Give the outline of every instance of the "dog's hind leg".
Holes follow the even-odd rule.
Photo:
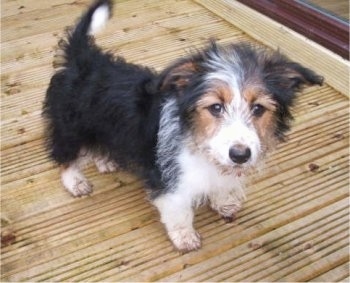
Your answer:
[[[94,156],[93,160],[97,168],[100,173],[108,173],[116,171],[118,168],[118,164],[114,161],[105,156]]]
[[[91,160],[91,156],[87,153],[88,154],[80,154],[77,159],[69,163],[62,166],[61,178],[64,186],[74,197],[79,197],[91,194],[93,190],[93,186],[86,178],[81,171],[81,170],[86,163]]]

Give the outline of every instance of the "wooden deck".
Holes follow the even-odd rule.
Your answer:
[[[146,201],[141,182],[125,172],[106,175],[99,175],[93,167],[86,168],[86,173],[95,186],[95,193],[90,197],[74,199],[61,187],[58,168],[47,158],[43,145],[41,108],[45,91],[53,71],[52,62],[55,46],[65,26],[72,24],[90,1],[86,0],[2,0],[1,94],[1,281],[269,281],[349,281],[349,102],[347,96],[337,90],[346,88],[346,81],[340,78],[348,75],[342,71],[337,75],[337,65],[326,63],[329,56],[320,56],[315,60],[309,60],[311,64],[325,65],[329,70],[327,81],[336,83],[308,89],[302,94],[295,108],[296,119],[288,142],[280,146],[278,150],[269,160],[263,173],[252,176],[244,209],[234,223],[227,224],[205,206],[197,211],[195,225],[203,237],[203,249],[183,255],[176,252],[168,240],[154,208]],[[227,19],[232,11],[223,8],[227,15],[215,11],[221,7],[217,2],[210,10],[210,1],[171,0],[157,1],[120,0],[115,7],[114,16],[98,39],[99,44],[126,57],[131,61],[151,65],[158,69],[189,51],[191,47],[201,47],[211,35],[223,42],[255,40]],[[303,48],[294,48],[293,41],[285,49],[296,58],[311,58],[315,53],[306,54],[310,43],[305,40]],[[278,38],[270,37],[265,39],[272,44]],[[285,35],[286,29],[277,29]]]

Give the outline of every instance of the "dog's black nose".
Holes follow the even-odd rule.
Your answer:
[[[229,151],[229,156],[230,158],[233,162],[238,164],[242,164],[246,162],[250,159],[251,155],[251,151],[250,148],[243,145],[234,145],[236,146],[232,146]]]

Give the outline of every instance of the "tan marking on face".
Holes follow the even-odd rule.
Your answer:
[[[224,83],[219,81],[217,81],[213,84],[214,86],[212,93],[213,92],[219,98],[223,105],[230,105],[233,99],[233,95],[227,84]]]
[[[208,109],[211,105],[216,104],[229,105],[233,99],[233,96],[227,85],[224,83],[218,81],[213,83],[213,85],[206,94],[204,94],[197,104],[195,114],[193,118],[194,130],[194,136],[197,143],[201,143],[202,141],[211,137],[217,132],[220,127],[222,122],[222,118],[213,116]]]
[[[259,104],[263,106],[266,110],[261,117],[253,117],[252,121],[257,131],[264,148],[268,148],[273,147],[276,143],[275,135],[274,134],[276,126],[276,118],[275,114],[276,108],[276,104],[274,100],[268,95],[266,93],[262,88],[257,87],[253,87],[245,90],[243,94],[251,109],[254,104]]]

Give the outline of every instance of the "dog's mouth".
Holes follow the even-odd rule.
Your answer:
[[[221,165],[219,166],[222,175],[233,175],[237,177],[241,177],[245,175],[245,172],[249,169],[244,167],[247,167],[245,166],[234,164],[232,165],[234,166]]]
[[[243,168],[239,167],[236,167],[234,170],[234,172],[237,177],[241,177],[244,173],[244,172]]]

